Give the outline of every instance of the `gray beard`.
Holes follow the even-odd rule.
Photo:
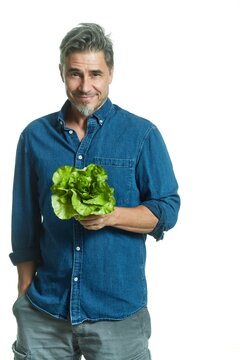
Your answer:
[[[95,111],[96,110],[92,108],[88,108],[83,106],[75,105],[74,103],[75,108],[77,109],[79,113],[85,117],[88,117],[92,115]]]

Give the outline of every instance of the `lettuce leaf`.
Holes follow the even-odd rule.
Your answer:
[[[52,194],[51,200],[53,209],[57,217],[63,220],[66,220],[74,217],[80,220],[89,215],[101,215],[109,213],[113,211],[116,203],[114,196],[114,189],[110,187],[107,182],[108,177],[106,171],[100,166],[93,164],[91,164],[83,169],[78,169],[71,166],[62,166],[55,171],[52,178],[54,184],[50,187]]]

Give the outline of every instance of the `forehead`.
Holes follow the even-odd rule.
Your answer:
[[[93,52],[95,51],[89,51],[87,52],[72,52],[68,55],[66,56],[64,65],[67,67],[82,68],[86,68],[84,67],[91,68],[97,68],[106,69],[107,67],[104,54],[103,51]]]

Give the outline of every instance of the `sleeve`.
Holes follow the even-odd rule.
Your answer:
[[[34,169],[33,163],[31,160],[31,155],[23,135],[21,134],[18,144],[16,153],[15,168],[13,186],[12,209],[12,253],[9,255],[12,262],[15,265],[20,262],[29,261],[38,261],[40,257],[39,243],[39,239],[41,224],[41,216],[39,208],[37,185],[37,178]]]
[[[136,176],[137,183],[140,190],[141,198],[141,204],[147,207],[159,220],[154,230],[148,234],[152,236],[157,240],[161,240],[164,236],[164,232],[169,230],[176,224],[180,205],[180,198],[178,194],[178,184],[173,169],[172,163],[164,141],[158,129],[153,125],[146,136],[141,149],[137,166]]]

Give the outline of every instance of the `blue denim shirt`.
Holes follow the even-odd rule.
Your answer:
[[[17,149],[13,193],[12,228],[12,245],[13,251],[10,255],[13,264],[36,259],[38,265],[36,274],[27,294],[34,306],[60,319],[70,319],[72,324],[78,324],[86,320],[123,319],[147,305],[147,290],[145,272],[146,251],[145,246],[146,234],[139,234],[108,227],[95,231],[86,230],[75,219],[61,220],[56,217],[51,206],[51,195],[52,175],[61,165],[70,165],[81,169],[91,163],[98,164],[107,170],[109,186],[114,187],[117,207],[133,207],[142,204],[152,211],[159,220],[157,225],[150,235],[161,240],[164,233],[176,224],[180,201],[177,192],[178,187],[166,146],[156,126],[149,121],[128,112],[115,105],[108,99],[102,107],[88,119],[86,136],[80,142],[75,132],[65,126],[65,115],[70,102],[66,101],[61,111],[45,116],[30,123],[21,134]]]

